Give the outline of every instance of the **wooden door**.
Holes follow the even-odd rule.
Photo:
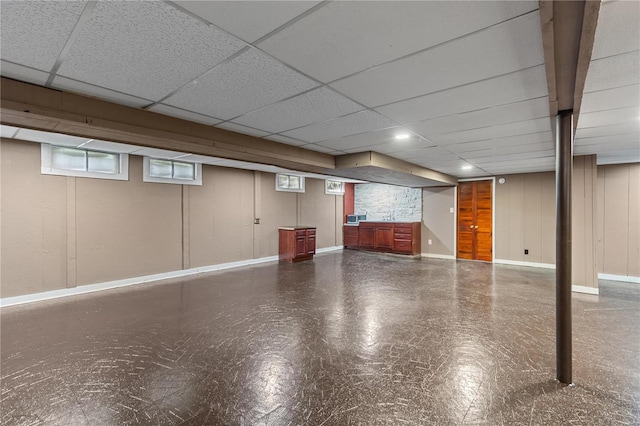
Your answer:
[[[461,182],[458,187],[458,222],[457,245],[457,257],[462,259],[492,261],[492,181]]]

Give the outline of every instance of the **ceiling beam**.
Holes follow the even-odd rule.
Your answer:
[[[578,118],[585,83],[593,47],[598,16],[600,8],[600,0],[568,0],[564,1],[540,0],[539,5],[545,65],[549,96],[549,110],[552,121],[559,111],[572,110]],[[574,131],[579,119],[575,118],[574,123]]]

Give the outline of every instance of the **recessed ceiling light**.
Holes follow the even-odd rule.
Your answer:
[[[410,138],[410,134],[406,133],[400,133],[402,134],[397,134],[395,137],[396,140],[405,140]]]
[[[473,166],[469,165],[466,165],[462,166],[462,169],[465,170],[469,170],[473,168]]]

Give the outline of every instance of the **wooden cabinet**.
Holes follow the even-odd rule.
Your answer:
[[[421,236],[420,234],[421,226],[420,222],[360,222],[359,226],[348,225],[344,225],[343,232],[344,246],[350,248],[373,251],[412,255],[419,255],[421,251]]]
[[[316,248],[316,228],[312,227],[306,227],[293,226],[289,227],[279,227],[279,260],[293,262],[312,259]]]
[[[344,225],[343,230],[343,242],[344,246],[349,247],[354,247],[352,248],[358,247],[359,243],[359,227],[356,225]]]
[[[367,249],[374,249],[375,233],[375,222],[368,222],[366,223],[359,223],[359,247]]]

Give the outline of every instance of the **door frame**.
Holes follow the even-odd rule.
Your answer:
[[[495,244],[496,240],[495,235],[495,209],[496,201],[495,199],[496,179],[495,175],[490,177],[471,178],[465,179],[459,179],[458,183],[464,182],[481,181],[492,181],[492,264],[496,258],[495,253]],[[458,187],[456,184],[454,194],[454,258],[458,260],[457,253],[458,227],[457,207]]]

